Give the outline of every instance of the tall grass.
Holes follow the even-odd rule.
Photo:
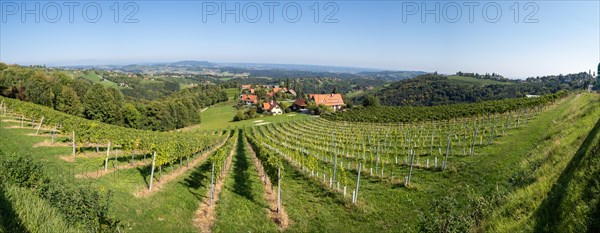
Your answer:
[[[15,186],[8,186],[4,188],[4,195],[8,203],[4,205],[0,206],[3,217],[7,217],[6,213],[13,213],[17,216],[11,216],[16,221],[12,224],[5,225],[4,232],[20,232],[24,231],[31,232],[46,232],[50,233],[57,232],[81,232],[81,230],[73,227],[65,221],[64,216],[59,211],[54,208],[46,201],[38,196],[28,189]]]

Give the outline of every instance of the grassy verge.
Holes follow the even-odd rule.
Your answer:
[[[77,229],[69,225],[65,220],[62,214],[48,204],[47,201],[42,199],[27,189],[14,186],[6,186],[0,189],[0,223],[3,223],[0,227],[0,232],[79,232],[83,229]]]
[[[277,232],[277,226],[268,217],[268,206],[263,197],[263,189],[261,181],[256,172],[254,165],[250,160],[243,133],[237,134],[239,136],[236,152],[233,158],[233,173],[227,176],[224,188],[221,193],[219,203],[217,203],[217,220],[214,226],[214,232]]]
[[[581,158],[589,152],[592,142],[598,142],[598,120],[600,116],[600,106],[597,95],[581,95],[568,101],[568,105],[560,108],[558,113],[553,115],[552,126],[534,131],[529,132],[543,137],[534,143],[535,147],[523,152],[523,159],[518,163],[512,163],[509,167],[514,167],[510,181],[511,192],[500,199],[501,205],[492,212],[487,222],[487,229],[494,232],[535,231],[558,231],[561,219],[571,217],[557,215],[557,207],[579,199],[574,197],[581,194],[581,190],[584,185],[577,182],[570,183],[576,169],[580,166]],[[574,230],[579,231],[563,225],[562,231],[569,232]],[[582,178],[587,176],[585,169],[581,169]],[[577,226],[574,221],[572,227]],[[570,192],[566,190],[574,189]]]

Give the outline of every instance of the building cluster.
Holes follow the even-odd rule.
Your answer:
[[[338,111],[342,110],[345,104],[342,98],[341,94],[309,94],[305,96],[297,96],[297,94],[294,90],[274,85],[254,85],[246,84],[241,86],[241,90],[243,94],[240,95],[240,103],[247,105],[255,106],[262,109],[264,111],[277,115],[282,114],[284,111],[280,104],[274,99],[278,93],[285,94],[289,94],[286,96],[293,96],[294,99],[289,102],[294,101],[290,108],[292,111],[306,111],[309,106],[309,102],[313,102],[317,106],[322,105],[330,108],[334,111]],[[257,89],[262,89],[266,90],[266,94],[262,100],[257,94]]]

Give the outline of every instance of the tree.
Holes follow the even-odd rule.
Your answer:
[[[92,84],[91,82],[87,80],[80,77],[73,79],[72,89],[78,94],[76,95],[80,97],[80,98],[84,97],[88,90],[89,89],[91,88]]]
[[[80,116],[82,112],[82,105],[80,100],[75,91],[71,87],[67,86],[62,86],[61,89],[60,94],[57,96],[55,106],[56,110],[57,110],[73,115]]]
[[[318,104],[319,115],[331,113],[333,112],[333,109],[331,107],[320,104],[319,106]]]
[[[55,107],[53,106],[54,100],[54,95],[51,84],[49,83],[44,74],[36,72],[25,84],[26,95],[28,100],[34,103],[50,107]]]
[[[379,98],[373,95],[367,95],[365,99],[363,101],[363,106],[366,107],[376,107],[380,106],[380,103]]]
[[[174,81],[169,80],[164,82],[165,89],[172,92],[176,92],[180,90],[180,84]]]
[[[266,97],[267,92],[266,89],[262,88],[258,89],[255,92],[255,93],[259,99],[265,99]]]
[[[243,110],[239,110],[236,114],[233,119],[233,121],[241,121],[246,119],[246,116],[244,111]]]
[[[115,103],[115,99],[106,89],[102,84],[97,83],[92,86],[87,92],[84,97],[83,104],[84,112],[84,116],[89,119],[102,121],[103,122],[114,124],[114,123],[118,123],[120,113]]]
[[[248,119],[255,118],[257,113],[257,108],[255,107],[250,107],[248,111],[246,113],[246,119]]]
[[[125,126],[133,128],[137,128],[141,127],[142,121],[141,123],[142,116],[141,114],[133,104],[127,103],[123,105],[122,115],[123,113],[124,122]]]

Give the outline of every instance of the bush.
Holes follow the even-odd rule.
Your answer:
[[[246,116],[243,110],[239,110],[236,114],[233,119],[233,121],[241,121],[246,119]]]
[[[65,216],[65,220],[72,226],[84,226],[91,231],[96,232],[114,232],[119,226],[119,221],[109,218],[109,204],[111,193],[104,193],[96,191],[87,185],[77,185],[56,179],[51,179],[46,175],[44,167],[39,163],[34,161],[27,157],[21,156],[17,157],[13,156],[6,156],[0,150],[0,183],[9,186],[15,186],[25,188],[30,190],[38,196],[44,199]]]

